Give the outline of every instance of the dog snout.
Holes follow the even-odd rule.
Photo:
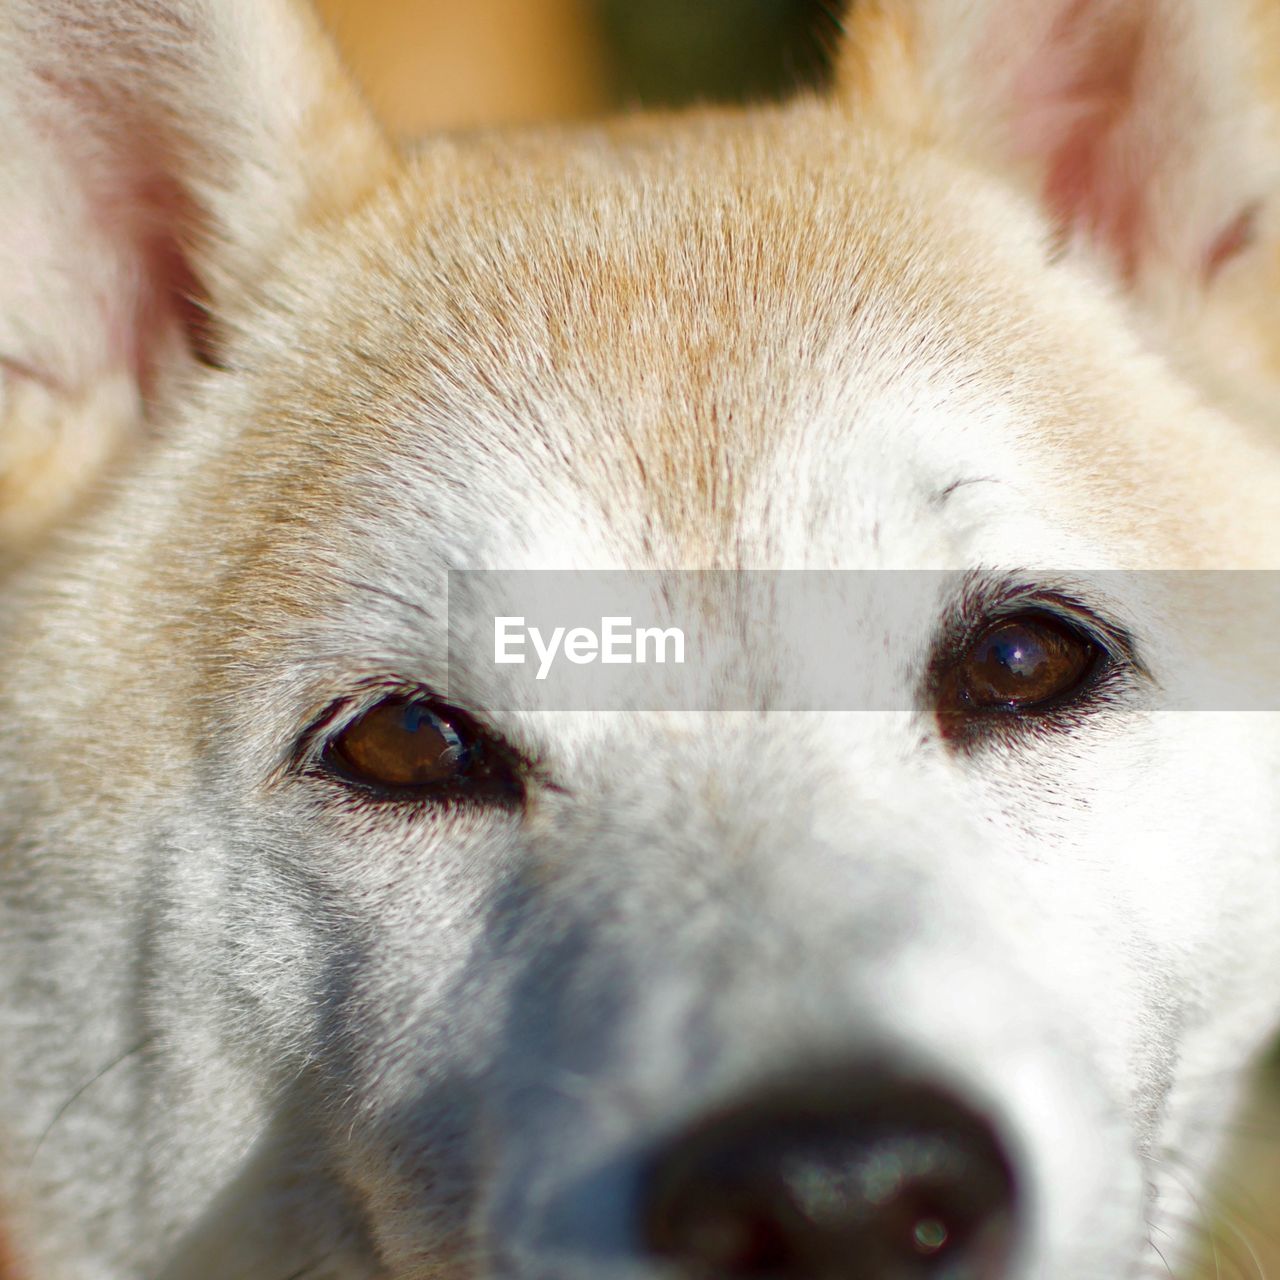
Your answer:
[[[643,1190],[641,1233],[646,1248],[680,1275],[735,1280],[942,1280],[998,1280],[1008,1274],[1018,1223],[1014,1172],[991,1125],[976,1111],[941,1090],[866,1071],[817,1082],[812,1078],[769,1087],[693,1124],[662,1145],[649,1164]]]

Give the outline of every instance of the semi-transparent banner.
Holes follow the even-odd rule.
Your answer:
[[[1280,711],[1280,573],[1264,571],[771,571],[705,571],[452,571],[448,583],[448,686],[444,691],[519,710],[698,710],[879,711],[921,709],[949,670],[966,661],[992,628],[1038,618],[1089,645],[1129,706],[1152,711]]]

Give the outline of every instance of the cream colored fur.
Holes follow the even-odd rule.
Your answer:
[[[393,155],[304,11],[282,0],[0,0],[0,542],[12,564],[0,587],[0,1268],[2,1280],[427,1280],[658,1280],[631,1227],[637,1162],[661,1134],[780,1071],[888,1045],[982,1108],[1007,1141],[1023,1191],[1015,1280],[1108,1280],[1157,1274],[1190,1253],[1195,1215],[1253,1060],[1280,1024],[1280,567],[1275,76],[1258,55],[1275,12],[1245,4],[866,0],[851,17],[837,93],[777,107],[628,119],[593,127],[437,139]],[[613,714],[519,713],[498,707],[480,658],[442,670],[451,569],[987,570],[1037,582],[1123,569],[1136,585],[1098,603],[1137,637],[1149,682],[1065,732],[957,752],[930,710],[927,663],[952,604],[939,600],[906,620],[859,614],[847,639],[849,667],[896,690],[900,711],[790,714],[767,703],[789,657],[752,635],[734,677],[752,711],[653,713],[651,687]],[[440,686],[535,761],[522,817],[474,807],[361,808],[293,762],[330,707],[378,684]],[[1151,709],[1187,656],[1245,673],[1269,711]],[[1112,217],[1115,174],[1144,176],[1136,212]],[[450,610],[482,627],[494,603],[480,597]],[[696,606],[732,628],[732,597]]]

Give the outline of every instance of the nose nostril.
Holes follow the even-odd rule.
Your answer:
[[[645,1188],[642,1230],[648,1249],[691,1276],[717,1280],[997,1280],[1006,1274],[1013,1236],[1015,1189],[1009,1166],[990,1128],[971,1111],[934,1090],[884,1080],[874,1087],[845,1073],[840,1084],[774,1089],[694,1126],[665,1147],[652,1162]]]
[[[726,1205],[712,1207],[709,1212],[696,1212],[682,1219],[677,1215],[668,1216],[664,1225],[672,1232],[668,1243],[676,1247],[658,1250],[678,1259],[695,1261],[716,1275],[763,1276],[775,1274],[787,1267],[794,1251],[791,1241],[795,1227],[782,1221],[780,1213],[771,1214],[757,1205]]]

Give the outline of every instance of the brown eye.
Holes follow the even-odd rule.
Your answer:
[[[1000,621],[987,628],[969,647],[944,683],[942,713],[956,715],[969,711],[1030,712],[1044,710],[1080,689],[1095,669],[1103,652],[1097,643],[1065,622],[1041,614],[1026,614]]]
[[[343,730],[330,745],[325,758],[331,769],[344,778],[382,791],[446,797],[470,795],[482,798],[511,798],[520,792],[514,770],[463,714],[421,700],[393,698],[380,703]]]

